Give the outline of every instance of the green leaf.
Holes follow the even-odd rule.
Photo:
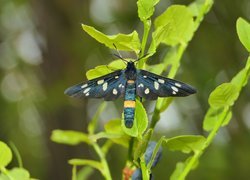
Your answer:
[[[231,81],[231,83],[235,85],[235,87],[236,85],[239,91],[240,91],[242,87],[243,87],[247,84],[249,76],[250,76],[250,57],[248,57],[247,63],[245,67],[235,76],[233,78]]]
[[[192,11],[193,16],[196,17],[200,14],[201,11],[202,13],[202,9],[204,5],[205,1],[206,0],[197,0],[193,2],[188,6],[188,8],[190,11],[191,13]]]
[[[115,60],[108,64],[108,68],[111,68],[109,69],[116,71],[114,70],[119,70],[127,68],[126,67],[126,65],[123,60],[119,59],[120,60]]]
[[[232,106],[239,95],[238,89],[237,88],[234,84],[230,83],[224,83],[220,85],[210,94],[209,99],[208,101],[211,107],[215,108],[219,108],[228,106]]]
[[[111,49],[115,49],[114,44],[118,50],[131,51],[133,51],[137,53],[138,54],[140,50],[140,40],[137,32],[135,31],[129,34],[120,34],[120,33],[116,35],[106,35],[101,32],[97,30],[93,27],[82,24],[82,27],[84,31],[99,42]]]
[[[91,143],[87,135],[81,132],[66,130],[53,130],[51,137],[51,140],[57,143],[69,145],[76,145],[82,143],[82,142],[90,144]]]
[[[153,14],[155,9],[154,6],[160,1],[158,0],[139,0],[137,1],[138,11],[138,15],[141,21],[145,21],[149,19]]]
[[[10,149],[4,142],[0,141],[0,168],[3,167],[5,167],[11,162],[12,158],[12,153]]]
[[[13,168],[12,170],[8,171],[8,174],[7,175],[1,174],[0,177],[1,180],[10,180],[10,177],[13,180],[30,180],[30,175],[28,171],[22,168]]]
[[[106,123],[104,127],[106,132],[110,134],[116,135],[121,137],[118,138],[110,137],[110,140],[113,140],[111,141],[117,144],[119,144],[125,147],[128,147],[129,142],[130,138],[127,134],[125,134],[121,127],[121,120],[111,120],[107,123]]]
[[[174,46],[178,44],[182,44],[188,42],[192,38],[194,31],[194,23],[192,14],[186,6],[178,5],[172,5],[162,14],[156,18],[155,23],[155,30],[153,33],[153,39],[157,47],[160,43],[164,43],[171,46]]]
[[[151,129],[149,129],[145,134],[142,139],[140,139],[139,138],[138,143],[134,152],[134,160],[138,160],[138,158],[140,158],[144,153],[145,152],[148,145],[148,143],[151,137],[153,130]]]
[[[227,110],[229,110],[229,108],[227,107],[223,108],[217,108],[219,109],[209,108],[209,109],[206,114],[203,123],[203,129],[207,131],[213,130],[215,126],[216,126],[219,121],[220,123],[221,118],[224,118],[222,125],[223,126],[227,125],[230,121],[232,117],[232,112]]]
[[[67,162],[70,164],[76,166],[82,166],[86,165],[94,168],[97,169],[102,172],[103,168],[102,164],[100,162],[92,160],[80,159],[72,159]]]
[[[242,18],[238,18],[236,25],[237,29],[237,31],[239,38],[241,42],[247,50],[249,53],[250,51],[250,25],[247,21]]]
[[[194,135],[182,135],[184,136],[179,136],[167,139],[165,139],[166,145],[170,150],[175,151],[181,151],[184,153],[189,153],[193,151],[194,152],[200,151],[203,147],[204,144],[206,140],[206,138],[202,136]]]
[[[121,60],[117,60],[113,61],[107,65],[103,65],[97,66],[93,69],[88,70],[86,74],[88,80],[89,80],[103,76],[108,74],[116,70],[126,69],[124,68],[126,68],[126,64]]]
[[[99,132],[99,133],[92,135],[89,136],[89,140],[90,139],[94,142],[95,142],[100,139],[104,138],[111,139],[118,139],[122,137],[122,135],[120,134],[116,134],[104,132]]]
[[[93,69],[88,70],[86,74],[88,80],[89,80],[99,77],[106,75],[112,72],[111,68],[110,70],[106,65],[99,65],[101,66],[97,66]]]
[[[188,158],[184,161],[186,162],[178,162],[176,165],[176,167],[170,178],[170,180],[183,180],[182,174],[185,168],[191,159],[192,158]],[[196,159],[194,166],[193,164],[192,169],[195,169],[197,167],[198,163],[198,162]]]
[[[125,133],[129,135],[134,137],[138,137],[140,140],[142,137],[143,132],[146,130],[146,129],[148,125],[148,119],[147,114],[142,104],[142,103],[137,100],[136,101],[135,112],[135,116],[133,126],[132,128],[126,128],[125,125],[124,119],[123,117],[122,124],[122,128]]]
[[[182,173],[183,172],[185,167],[185,163],[181,162],[178,162],[176,165],[176,167],[170,178],[170,180],[175,180],[179,179],[179,177]]]
[[[165,67],[163,63],[159,63],[161,64],[149,65],[151,66],[146,66],[146,69],[152,73],[154,73],[160,75],[161,73],[162,72],[163,72]]]

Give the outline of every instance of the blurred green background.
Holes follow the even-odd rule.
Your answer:
[[[85,131],[86,125],[102,100],[77,100],[69,98],[62,93],[67,87],[86,80],[85,74],[87,70],[101,64],[106,64],[113,60],[110,50],[97,42],[82,31],[80,24],[84,23],[95,27],[106,34],[129,33],[135,29],[142,33],[142,25],[137,17],[137,9],[135,0],[79,0],[75,1],[65,0],[0,0],[0,7],[0,140],[14,143],[20,152],[25,168],[29,170],[32,176],[39,179],[55,179],[66,180],[71,178],[71,168],[66,161],[71,158],[87,158],[96,159],[95,155],[87,145],[83,145],[71,147],[54,143],[49,140],[52,129],[67,129]],[[235,26],[237,17],[242,17],[250,21],[250,0],[217,0],[213,7],[200,26],[184,55],[177,79],[191,84],[198,89],[198,93],[191,97],[176,99],[167,112],[162,114],[162,120],[157,127],[156,141],[162,134],[168,137],[185,134],[207,134],[202,131],[202,121],[208,106],[207,100],[210,92],[218,85],[231,79],[244,65],[248,54],[238,40]],[[246,85],[233,109],[233,118],[228,127],[221,129],[212,145],[200,160],[199,167],[189,175],[188,179],[218,180],[239,179],[249,179],[250,175],[249,167],[250,161],[250,85]],[[171,152],[165,149],[162,160],[154,170],[155,179],[168,179],[177,162],[186,158],[183,154]],[[112,175],[114,179],[120,179],[127,154],[126,150],[116,144],[108,155]],[[122,107],[122,99],[115,102],[110,102],[101,119],[100,130],[107,119],[121,117]],[[190,2],[162,0],[157,6],[155,14],[159,15],[172,3],[186,3]],[[153,103],[146,102],[147,111],[152,111]],[[97,171],[90,179],[102,179]],[[10,167],[16,166],[18,161],[14,160]]]

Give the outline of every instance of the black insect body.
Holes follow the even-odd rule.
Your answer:
[[[134,116],[135,112],[135,102],[136,96],[150,100],[155,100],[159,97],[167,97],[171,96],[175,97],[186,96],[196,93],[196,91],[193,87],[182,82],[160,76],[141,69],[136,69],[134,61],[129,61],[131,62],[127,62],[127,67],[123,70],[118,70],[111,73],[88,81],[71,87],[65,90],[65,94],[69,95],[69,96],[81,98],[81,97],[92,98],[103,98],[107,101],[111,101],[124,96],[124,114],[125,126],[130,129],[133,125]]]

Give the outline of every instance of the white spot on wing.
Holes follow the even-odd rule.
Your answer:
[[[146,93],[144,94],[149,94],[150,91],[149,88],[146,88],[144,92]]]
[[[85,96],[89,96],[89,92],[85,94]]]
[[[117,87],[121,88],[122,86],[122,84],[118,84],[120,85]]]
[[[141,82],[138,86],[140,89],[140,87],[144,87],[144,86]]]
[[[87,88],[82,92],[85,94],[89,92],[91,88],[89,88],[91,87]]]
[[[87,87],[88,85],[89,84],[84,84],[80,87],[83,89]]]
[[[159,83],[156,81],[154,81],[154,87],[157,91],[159,88]]]
[[[174,91],[173,90],[172,94],[176,95],[176,92]]]
[[[165,80],[161,79],[158,79],[158,82],[163,84],[164,82],[165,84]]]
[[[99,85],[104,83],[104,82],[103,78],[102,80],[98,80],[97,83]]]
[[[178,87],[181,87],[181,84],[177,83],[174,84]]]
[[[119,77],[120,76],[115,76],[115,79],[118,79]]]
[[[147,76],[145,75],[142,77],[147,78]]]
[[[173,86],[171,86],[172,90],[176,91],[177,92],[178,92],[178,88],[177,88]]]
[[[115,89],[113,89],[113,94],[116,95],[118,94],[118,91]]]
[[[106,92],[108,85],[108,84],[109,83],[105,82],[102,87],[104,92],[105,90]]]

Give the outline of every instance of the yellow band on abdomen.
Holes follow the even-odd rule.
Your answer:
[[[124,108],[128,107],[133,108],[135,108],[135,101],[127,100],[125,101],[124,102]]]
[[[133,80],[128,80],[127,83],[130,84],[134,84],[136,82]]]

